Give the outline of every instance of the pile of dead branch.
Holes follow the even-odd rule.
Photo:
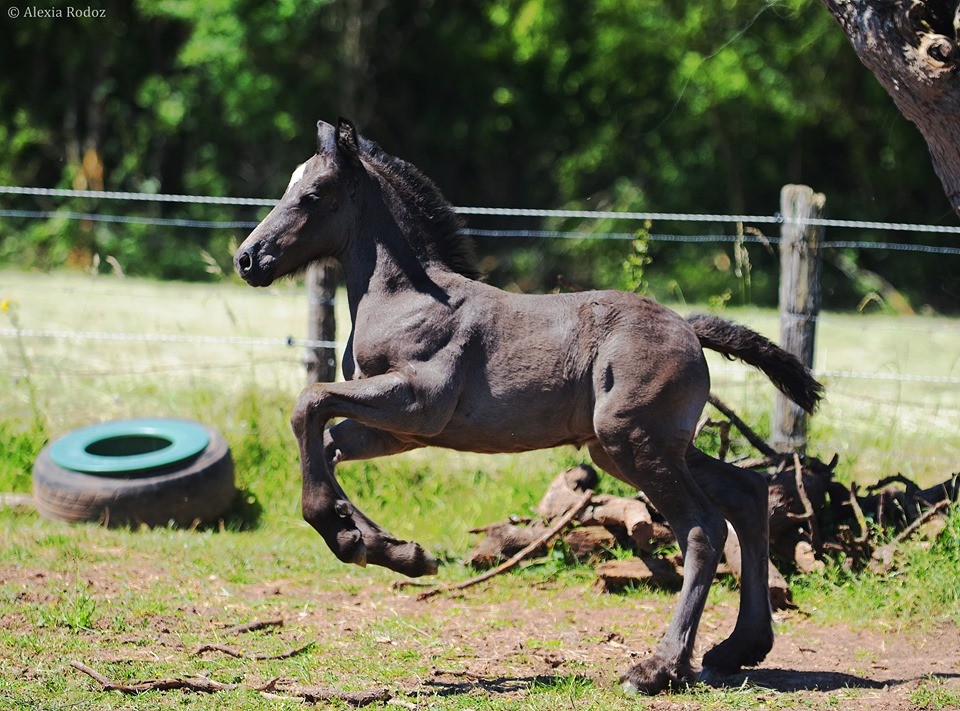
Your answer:
[[[770,580],[772,601],[776,609],[792,606],[784,575],[808,573],[823,567],[828,558],[843,560],[843,565],[882,573],[895,569],[903,542],[914,537],[930,543],[944,531],[947,508],[959,498],[960,476],[956,475],[942,483],[924,490],[902,475],[891,476],[870,487],[847,486],[833,479],[838,457],[826,463],[814,457],[778,453],[720,401],[710,400],[727,419],[703,421],[702,426],[718,428],[721,458],[727,456],[731,426],[737,428],[761,456],[734,462],[762,473],[769,483],[771,553]],[[612,592],[634,584],[674,588],[682,582],[681,560],[673,534],[663,518],[642,494],[629,498],[594,493],[598,484],[597,472],[584,464],[557,475],[537,507],[536,517],[494,523],[471,532],[485,535],[465,561],[479,569],[488,570],[483,579],[522,560],[546,556],[559,538],[566,553],[576,561],[595,565],[601,587]],[[719,575],[740,577],[739,541],[730,526]],[[623,559],[623,550],[632,552],[635,556]]]

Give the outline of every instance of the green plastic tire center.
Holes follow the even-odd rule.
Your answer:
[[[172,466],[198,455],[210,444],[210,438],[205,428],[195,423],[168,419],[139,419],[109,422],[75,430],[53,443],[50,449],[50,457],[59,466],[69,470],[94,474],[124,474],[149,471]]]

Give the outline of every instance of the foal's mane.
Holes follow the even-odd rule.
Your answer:
[[[473,241],[463,232],[464,224],[462,219],[454,210],[434,182],[413,165],[401,159],[386,153],[378,144],[361,136],[359,148],[361,156],[393,189],[412,217],[418,221],[423,237],[423,245],[431,255],[456,272],[472,279],[478,279],[481,274],[476,262]]]

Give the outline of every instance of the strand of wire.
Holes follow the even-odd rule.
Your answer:
[[[960,385],[960,376],[946,376],[919,374],[873,373],[858,371],[822,369],[814,369],[814,376],[825,378],[850,379],[860,380],[938,384],[949,384]],[[719,372],[740,372],[752,377],[758,372],[741,364],[727,363],[722,362],[711,365],[711,369],[715,369]]]
[[[86,332],[52,329],[28,329],[4,327],[0,329],[0,337],[96,341],[129,341],[142,342],[237,345],[260,347],[275,347],[280,346],[314,348],[343,349],[344,344],[333,341],[295,338],[291,336],[285,339],[236,336],[211,336],[176,334],[109,332],[96,331]]]
[[[209,204],[262,207],[273,207],[278,200],[259,198],[246,198],[176,194],[151,193],[120,191],[104,191],[25,187],[19,186],[0,186],[0,194],[36,196],[42,197],[81,198],[110,200],[196,204]]]
[[[854,321],[838,322],[822,314],[814,318],[821,326],[866,331],[888,331],[936,334],[960,335],[960,324],[926,325],[896,324],[884,325],[861,323]],[[157,299],[156,293],[134,293],[118,290],[94,288],[63,287],[44,285],[43,292],[84,296]],[[253,290],[245,289],[228,295],[230,302],[239,298],[250,299],[277,298],[294,300],[298,302],[304,298],[300,291],[291,291]],[[202,288],[193,287],[189,291],[164,294],[164,299],[218,299],[227,300],[221,285],[217,284]],[[753,314],[752,320],[773,323],[779,323],[781,316],[775,313],[769,315],[761,314]],[[328,303],[327,299],[319,298],[318,303]],[[336,299],[330,299],[329,303],[336,304]]]
[[[927,325],[919,324],[900,324],[901,316],[892,317],[897,323],[891,322],[885,325],[869,322],[868,318],[858,314],[847,316],[841,314],[825,313],[821,312],[820,315],[808,317],[822,326],[863,331],[891,331],[902,332],[907,331],[923,333],[949,333],[960,336],[960,322],[948,322],[944,319],[944,323],[940,324],[935,323]],[[779,323],[784,315],[789,318],[789,314],[781,314],[774,312],[751,314],[751,321],[756,322]]]
[[[771,215],[760,215],[615,211],[480,207],[479,207],[460,206],[453,208],[462,215],[573,219],[610,219],[634,221],[651,221],[780,224],[785,222],[828,227],[950,234],[960,234],[960,226],[949,225],[916,224],[873,221],[814,218],[799,220],[787,218],[778,213]],[[115,191],[100,191],[12,186],[0,186],[0,194],[54,197],[204,204],[212,204],[269,207],[276,205],[277,200],[261,198],[245,198]]]
[[[40,211],[1,209],[0,217],[14,217],[44,219],[60,219],[77,220],[112,223],[160,226],[170,226],[209,229],[251,229],[257,225],[257,221],[216,221],[170,218],[161,218],[126,215],[117,215],[98,213],[85,213],[69,211]]]
[[[531,230],[486,230],[467,228],[462,233],[475,237],[502,238],[588,239],[633,240],[638,238],[638,232],[598,233],[567,231]],[[823,242],[824,249],[872,249],[952,255],[960,255],[960,247],[943,247],[935,245],[862,241],[830,241]],[[738,243],[775,245],[781,242],[780,237],[764,237],[753,235],[691,235],[647,234],[641,238],[654,242],[695,243]]]
[[[938,384],[960,384],[960,377],[911,374],[877,373],[870,373],[854,371],[832,370],[818,370],[815,374],[821,377],[831,378],[855,379],[881,381],[910,382]]]
[[[0,327],[0,337],[98,341],[130,341],[172,343],[246,345],[253,346],[276,346],[343,349],[344,344],[339,342],[320,340],[298,339],[291,337],[285,339],[232,336],[209,336],[174,334],[108,332],[85,332],[51,329],[23,329]],[[873,373],[837,370],[817,370],[816,375],[824,377],[888,381],[945,384],[960,384],[960,377],[911,374]]]
[[[83,220],[112,223],[211,229],[251,229],[257,226],[257,221],[213,221],[175,218],[161,218],[64,211],[39,211],[0,209],[0,217]],[[600,233],[576,231],[536,230],[489,230],[466,228],[461,233],[475,237],[492,238],[595,239],[628,241],[637,239],[639,233],[631,232]],[[825,241],[823,247],[829,249],[853,248],[949,255],[960,255],[960,247],[948,247],[900,243],[860,241]],[[754,235],[688,235],[650,234],[643,237],[652,242],[695,243],[742,243],[775,245],[782,241],[777,237],[762,237]]]
[[[830,402],[834,402],[838,398],[847,400],[854,404],[868,404],[880,407],[899,407],[914,410],[918,410],[937,415],[945,413],[960,413],[960,401],[955,404],[946,404],[941,401],[904,399],[901,392],[894,398],[884,398],[865,395],[860,388],[848,390],[832,384],[828,394]],[[752,392],[755,386],[740,378],[726,377],[721,373],[711,379],[712,385],[720,391],[727,391],[737,388]]]
[[[265,358],[267,359],[246,360],[229,363],[198,363],[159,365],[147,367],[120,369],[112,368],[108,370],[96,369],[53,369],[33,367],[6,371],[8,375],[14,377],[31,377],[39,375],[49,375],[57,378],[66,377],[94,377],[98,378],[168,374],[175,374],[224,370],[232,370],[252,367],[285,365],[299,368],[303,368],[303,362],[297,358]]]

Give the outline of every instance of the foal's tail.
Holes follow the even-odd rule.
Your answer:
[[[731,358],[735,357],[759,369],[769,377],[775,387],[809,413],[813,412],[825,389],[813,376],[810,370],[795,356],[789,353],[759,334],[745,327],[718,317],[705,315],[693,315],[686,319],[697,335],[702,347],[719,352]]]

